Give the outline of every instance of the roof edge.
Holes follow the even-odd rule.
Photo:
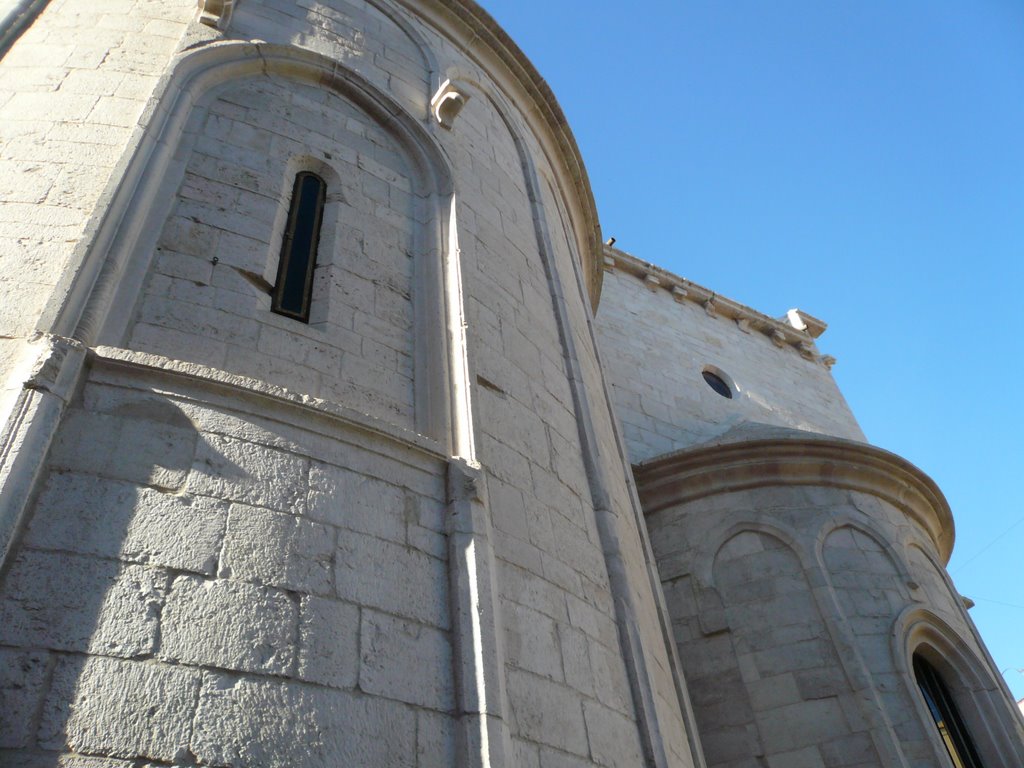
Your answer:
[[[827,327],[826,323],[798,309],[791,309],[784,318],[773,318],[737,301],[728,298],[712,290],[626,252],[606,244],[603,247],[602,269],[607,272],[622,271],[644,281],[648,288],[655,292],[663,290],[671,294],[678,303],[689,302],[701,305],[710,316],[732,319],[744,333],[760,333],[766,336],[779,348],[792,347],[807,360],[820,363],[830,370],[836,361],[833,356],[819,354],[815,341]]]
[[[929,535],[944,565],[948,562],[954,544],[955,528],[949,504],[935,482],[915,465],[895,454],[865,443],[795,430],[767,438],[705,444],[650,459],[633,468],[645,515],[673,505],[688,503],[704,497],[761,487],[785,485],[831,487],[868,493],[898,508]]]
[[[511,76],[515,84],[530,98],[532,109],[524,110],[525,116],[536,115],[548,130],[579,204],[574,221],[577,237],[586,248],[582,255],[585,283],[592,311],[597,312],[603,278],[601,228],[590,181],[576,141],[563,111],[550,87],[530,60],[495,19],[473,0],[396,0],[411,13],[425,18],[450,34],[454,31],[450,22],[454,20],[462,27],[464,49],[472,56],[475,47],[482,46]],[[496,73],[480,61],[492,76]]]

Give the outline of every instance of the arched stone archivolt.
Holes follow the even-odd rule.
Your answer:
[[[997,768],[1014,768],[1024,764],[1024,727],[1018,714],[1011,707],[1012,698],[990,657],[980,658],[969,638],[930,610],[910,606],[895,619],[892,634],[892,651],[898,670],[913,699],[913,706],[919,718],[934,760],[948,760],[945,748],[916,682],[913,667],[914,655],[920,655],[936,670],[947,688],[985,766]]]
[[[912,539],[906,543],[906,557],[915,581],[920,584],[923,592],[923,601],[934,611],[942,613],[946,621],[960,621],[966,619],[966,609],[961,597],[944,566],[926,541]]]
[[[858,525],[848,524],[829,529],[827,534],[821,537],[820,559],[828,574],[833,591],[837,594],[848,591],[869,592],[876,605],[872,616],[882,615],[883,611],[892,617],[910,600],[909,592],[913,582],[905,564],[901,563],[895,552],[878,535]]]
[[[722,549],[732,540],[742,534],[748,533],[761,535],[777,540],[799,557],[801,546],[798,532],[776,522],[770,523],[752,519],[745,513],[724,513],[712,528],[705,530],[700,538],[701,543],[694,554],[693,563],[693,572],[699,583],[709,586],[715,586],[714,566]]]
[[[873,548],[885,553],[889,561],[898,572],[900,578],[907,588],[913,590],[911,573],[907,566],[905,547],[892,544],[894,537],[885,535],[882,528],[886,523],[885,519],[880,520],[870,517],[866,514],[856,515],[843,511],[838,511],[828,519],[824,521],[816,535],[814,543],[815,558],[825,568],[824,553],[826,543],[837,531],[848,530],[854,534],[869,539]]]

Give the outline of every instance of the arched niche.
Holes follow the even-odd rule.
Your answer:
[[[747,698],[729,702],[728,714],[709,697],[704,701],[695,701],[699,719],[714,723],[713,728],[724,733],[734,706],[740,712],[750,707],[766,755],[780,755],[795,749],[811,750],[850,733],[841,702],[849,685],[800,555],[780,538],[762,530],[748,529],[734,532],[716,552],[713,568],[714,585],[722,598],[732,646]],[[798,736],[776,727],[785,718],[802,719],[806,726]]]
[[[193,140],[199,124],[199,110],[225,90],[249,82],[270,82],[318,90],[351,104],[368,118],[406,158],[411,186],[411,234],[414,346],[415,416],[412,430],[436,440],[444,452],[472,458],[459,269],[452,178],[443,155],[425,129],[390,98],[354,72],[319,55],[293,47],[222,41],[184,53],[175,63],[160,96],[142,122],[147,126],[125,169],[122,182],[98,225],[92,248],[57,305],[51,308],[57,332],[77,337],[90,345],[123,347],[131,314],[125,310],[136,305],[151,265],[159,235],[176,197],[189,160],[186,142]]]

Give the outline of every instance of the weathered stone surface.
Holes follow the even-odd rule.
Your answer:
[[[291,515],[235,503],[230,509],[219,572],[220,576],[290,589],[305,593],[326,594],[333,592],[333,562],[336,532],[333,528]]]
[[[28,546],[68,551],[158,565],[210,575],[213,569],[224,530],[227,504],[201,497],[162,493],[152,489],[85,475],[54,473],[50,477],[38,502],[26,539]]]
[[[82,235],[83,217],[95,208],[139,116],[158,79],[146,70],[161,71],[194,12],[191,3],[180,0],[142,8],[130,0],[116,0],[100,5],[76,5],[69,15],[44,13],[5,55],[0,77],[7,94],[1,139],[6,161],[21,161],[20,174],[8,165],[3,175],[18,181],[11,185],[14,195],[3,194],[3,200],[30,202],[35,209],[65,212],[61,217],[19,214],[17,231],[4,239],[0,260],[8,256],[20,263],[37,264],[36,269],[3,270],[4,295],[20,299],[0,302],[0,324],[7,333],[30,333],[45,302]],[[116,102],[116,125],[106,118],[99,125],[99,101],[115,95],[124,100]],[[164,26],[160,35],[147,28],[147,22],[159,20]],[[69,18],[94,33],[86,36],[67,23]],[[131,18],[130,24],[110,25],[111,21]],[[105,101],[102,115],[109,116],[111,103]]]
[[[298,604],[285,593],[244,583],[221,580],[207,580],[190,576],[175,578],[162,614],[160,656],[168,660],[240,670],[284,675],[292,670],[297,650],[295,646]]]
[[[34,742],[35,714],[45,692],[44,685],[49,659],[47,654],[35,651],[22,651],[0,648],[0,714],[0,748],[28,747]]]
[[[339,601],[307,596],[302,599],[300,610],[298,676],[303,680],[333,687],[350,689],[355,687],[359,676],[360,611],[357,606]]]
[[[582,705],[571,690],[561,685],[527,673],[510,671],[508,678],[509,694],[514,725],[525,738],[566,751],[585,756],[588,751],[588,743],[583,717]]]
[[[55,440],[50,457],[51,467],[86,473],[169,489],[180,489],[184,483],[196,448],[197,434],[193,427],[142,418],[127,418],[75,409],[68,414],[65,426]]]
[[[590,742],[591,755],[596,762],[603,766],[627,767],[641,765],[643,761],[640,742],[633,721],[619,713],[594,702],[586,701],[584,705],[584,715]]]
[[[307,459],[292,454],[220,435],[207,435],[198,445],[195,462],[188,479],[187,487],[189,491],[228,500],[272,508],[280,511],[303,514],[305,510],[305,485],[308,475],[309,463]]]
[[[505,645],[508,662],[521,668],[552,679],[562,681],[563,672],[558,628],[554,621],[542,614],[511,602],[502,602],[502,615],[506,617],[508,628],[505,635]]]
[[[447,635],[437,629],[377,612],[364,609],[362,615],[360,647],[361,659],[358,687],[365,692],[448,712],[453,706],[451,652]]]
[[[416,728],[415,711],[401,704],[303,684],[242,678],[218,674],[207,674],[201,693],[192,750],[200,762],[224,766],[293,766],[297,768],[329,768],[339,765],[412,767],[416,765]]]
[[[456,762],[456,725],[452,717],[421,709],[417,714],[417,768],[447,768]]]
[[[188,747],[200,674],[196,670],[149,661],[127,661],[98,657],[91,658],[67,657],[58,662],[44,712],[39,737],[41,746],[52,749],[70,748],[74,751],[123,757],[145,757],[171,762],[184,759]]]
[[[335,586],[338,596],[346,600],[370,606],[442,628],[448,627],[447,584],[447,573],[444,562],[426,555],[417,550],[356,533],[339,536],[335,567]]]
[[[0,611],[0,643],[128,657],[149,653],[154,649],[160,607],[166,576],[158,570],[76,555],[25,550],[14,563],[5,581]]]
[[[80,755],[61,755],[57,764],[59,768],[130,768],[136,764],[134,761],[122,760],[112,758],[84,756]]]
[[[8,768],[132,768],[139,764],[134,760],[124,760],[115,758],[87,756],[72,754],[60,754],[50,751],[12,751],[0,750],[0,764]],[[153,768],[149,763],[143,768]]]
[[[344,468],[316,463],[311,470],[309,516],[314,519],[352,530],[401,543],[405,541],[405,531],[411,508],[402,489],[391,484]]]

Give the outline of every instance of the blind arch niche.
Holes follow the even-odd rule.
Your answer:
[[[400,426],[437,441],[443,452],[473,459],[462,307],[451,173],[437,145],[415,120],[354,72],[311,52],[284,46],[225,43],[188,53],[178,63],[163,100],[166,107],[146,132],[149,145],[136,153],[123,183],[124,206],[114,208],[105,225],[111,228],[110,248],[101,256],[93,253],[96,268],[117,276],[84,298],[81,322],[95,327],[82,335],[95,334],[97,344],[115,347],[129,346],[133,313],[124,311],[145,299],[143,289],[154,262],[160,233],[177,200],[189,157],[188,142],[202,145],[196,134],[201,111],[225,91],[256,82],[274,83],[292,91],[301,86],[331,93],[358,108],[368,126],[386,135],[405,161],[409,180],[403,203],[408,205],[410,282],[412,324],[413,416]],[[311,146],[285,136],[279,140],[289,156],[316,155],[329,163],[338,146]],[[251,282],[270,282],[263,265],[250,271]],[[232,371],[226,362],[202,363],[249,376],[249,371]],[[344,173],[339,196],[349,197]],[[270,309],[269,292],[264,286],[265,308]],[[328,207],[333,194],[328,177]],[[338,226],[339,239],[346,235],[344,226]],[[273,221],[273,209],[264,217]]]

